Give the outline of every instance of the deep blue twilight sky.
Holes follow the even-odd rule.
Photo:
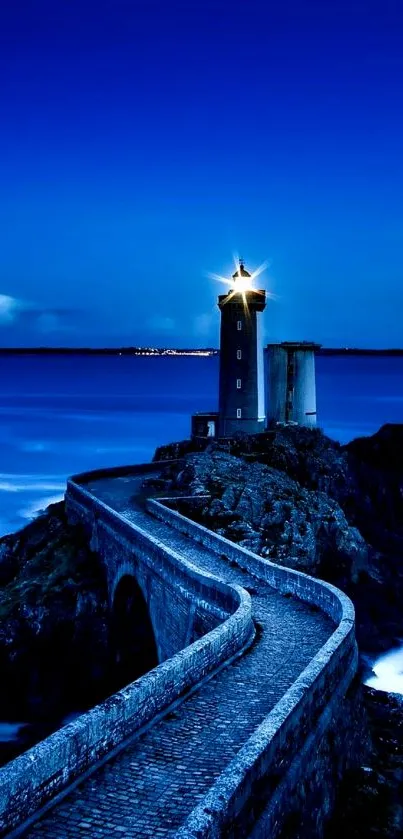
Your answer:
[[[0,6],[0,232],[0,345],[116,345],[129,343],[180,346],[218,345],[218,313],[214,299],[224,290],[206,275],[232,271],[232,255],[238,251],[252,268],[269,259],[263,283],[276,295],[264,314],[267,339],[316,339],[328,345],[402,346],[403,257],[403,2],[397,0],[92,0],[13,0]]]

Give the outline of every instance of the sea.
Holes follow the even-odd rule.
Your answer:
[[[78,472],[102,467],[141,462],[151,459],[157,446],[189,436],[191,414],[197,411],[217,409],[219,357],[180,356],[72,355],[4,355],[0,354],[0,536],[19,529],[49,504],[63,497],[67,477]],[[372,434],[385,422],[403,422],[403,357],[341,356],[319,356],[316,361],[318,425],[331,437],[344,443],[358,436]]]
[[[191,414],[197,411],[217,409],[219,357],[175,356],[73,355],[8,355],[0,353],[0,536],[21,528],[49,504],[63,497],[67,477],[77,472],[103,467],[147,461],[151,459],[157,446],[189,436]],[[316,357],[318,424],[327,435],[343,443],[362,435],[370,435],[386,422],[403,422],[403,356],[359,356],[334,355]],[[378,675],[378,686],[387,685],[389,679]]]

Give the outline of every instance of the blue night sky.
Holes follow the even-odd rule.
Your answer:
[[[263,284],[276,295],[264,314],[266,339],[314,339],[329,345],[402,346],[403,212],[403,5],[401,0],[274,0],[91,0],[16,0],[0,4],[0,184],[0,345],[88,345],[153,344],[171,346],[218,345],[217,294],[225,290],[206,275],[233,271],[232,254],[241,253],[249,268],[269,259]]]

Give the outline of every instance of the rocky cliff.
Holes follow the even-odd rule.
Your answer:
[[[378,691],[364,687],[363,696],[367,730],[370,735],[370,744],[361,766],[346,773],[336,801],[336,807],[327,829],[325,839],[344,836],[354,839],[398,839],[403,836],[403,696]]]
[[[194,497],[194,503],[184,503],[183,509],[197,520],[265,557],[321,577],[339,586],[351,596],[356,606],[358,638],[362,648],[370,652],[380,652],[391,647],[403,634],[403,614],[401,607],[403,590],[403,426],[386,425],[372,437],[359,439],[344,447],[326,437],[321,431],[294,427],[255,436],[241,437],[223,444],[211,443],[201,452],[192,452],[190,442],[157,449],[156,457],[163,460],[174,456],[182,458],[178,466],[165,472],[167,487],[179,489]]]
[[[9,759],[16,752],[38,740],[60,725],[62,719],[73,711],[82,710],[94,704],[110,692],[113,686],[113,651],[111,647],[105,582],[97,558],[89,550],[82,529],[67,525],[63,503],[50,506],[46,514],[38,518],[18,533],[0,539],[0,671],[2,676],[0,694],[0,720],[30,722],[20,732],[20,743],[4,743],[0,748],[0,762]]]

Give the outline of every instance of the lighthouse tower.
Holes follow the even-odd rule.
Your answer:
[[[246,433],[256,433],[265,430],[263,354],[260,334],[258,313],[262,313],[266,305],[266,290],[253,288],[253,279],[241,261],[232,278],[231,287],[228,293],[218,297],[218,304],[221,314],[219,396],[218,437],[229,437],[240,431]]]

